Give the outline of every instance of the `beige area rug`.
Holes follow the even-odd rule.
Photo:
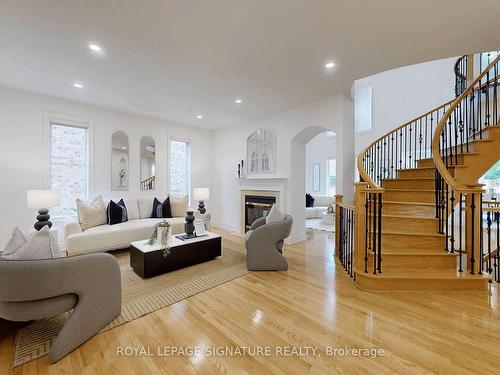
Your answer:
[[[111,329],[167,306],[247,274],[245,252],[242,244],[224,238],[222,256],[210,261],[144,280],[129,267],[129,251],[114,253],[120,265],[122,277],[122,310],[121,315],[104,327],[101,332]],[[53,318],[36,321],[19,329],[16,338],[12,366],[16,367],[48,354],[52,341],[64,324],[66,316],[62,315]]]

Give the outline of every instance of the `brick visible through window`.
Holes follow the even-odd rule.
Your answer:
[[[51,157],[50,161],[51,181],[51,188],[60,191],[61,201],[60,206],[51,210],[52,216],[77,216],[75,199],[79,198],[84,200],[88,198],[88,129],[86,128],[50,123],[50,147]]]

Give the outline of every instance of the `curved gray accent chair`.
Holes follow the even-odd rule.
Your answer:
[[[284,241],[290,234],[293,222],[293,218],[289,215],[285,215],[285,219],[283,221],[266,224],[266,217],[255,220],[246,234],[245,239],[247,254],[247,269],[251,271],[279,271],[288,269],[288,263],[282,253]]]
[[[0,260],[0,318],[13,321],[28,321],[52,317],[73,310],[59,333],[52,343],[49,355],[50,364],[57,361],[92,337],[121,313],[121,275],[118,263],[113,255],[102,253],[43,260]]]

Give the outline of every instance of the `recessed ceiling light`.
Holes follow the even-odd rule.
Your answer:
[[[237,104],[242,104],[242,100],[240,99],[236,99],[235,102]]]
[[[94,52],[102,52],[102,49],[99,45],[91,43],[90,45],[89,43],[89,49]]]
[[[126,147],[124,146],[123,145],[122,150],[126,150]]]
[[[325,68],[330,69],[334,67],[335,65],[335,63],[333,62],[329,62],[325,64]]]
[[[75,88],[79,88],[80,89],[84,87],[82,84],[78,83],[74,83],[73,85]]]
[[[202,119],[204,117],[202,115],[198,115],[196,116],[198,119]]]

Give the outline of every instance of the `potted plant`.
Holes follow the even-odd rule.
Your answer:
[[[163,256],[166,257],[170,254],[169,242],[171,235],[171,225],[167,220],[163,220],[163,221],[155,225],[153,233],[148,243],[149,245],[160,244],[163,249]]]

